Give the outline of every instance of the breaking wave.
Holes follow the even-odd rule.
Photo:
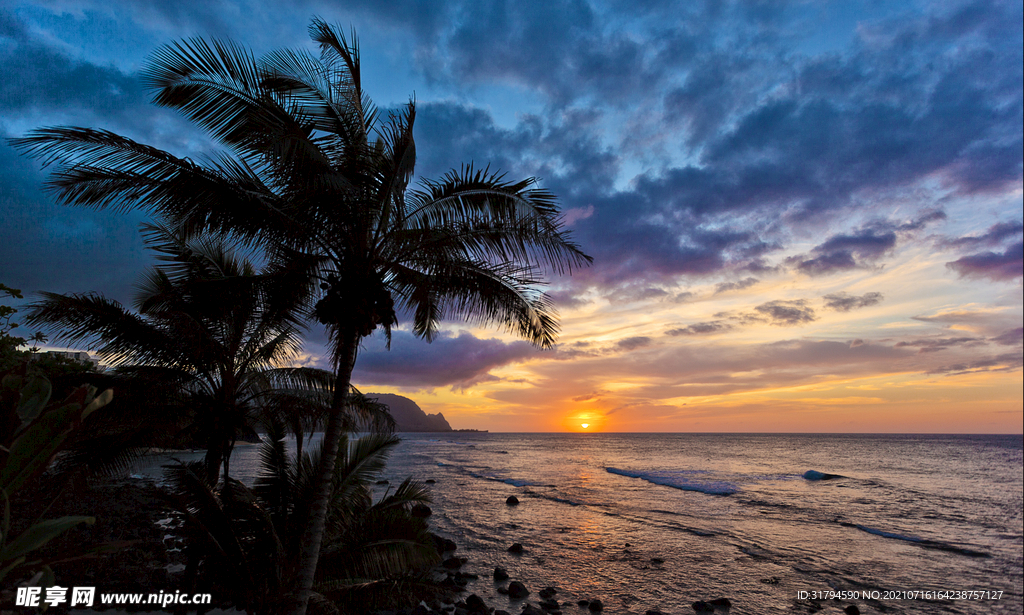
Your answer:
[[[708,472],[695,470],[659,471],[649,471],[643,472],[627,470],[607,466],[606,471],[613,474],[639,479],[659,485],[687,491],[693,491],[713,495],[731,495],[739,492],[739,487],[734,483],[718,480],[701,478],[700,476]]]

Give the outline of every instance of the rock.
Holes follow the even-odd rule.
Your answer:
[[[524,549],[522,543],[513,543],[508,549],[509,553],[519,554],[523,553]]]
[[[559,610],[560,606],[557,601],[546,599],[539,602],[539,606],[545,610],[550,611]]]
[[[707,602],[703,601],[695,601],[691,606],[695,612],[700,613],[710,613],[714,612],[714,607]]]
[[[653,564],[658,565],[664,564],[665,560],[661,558],[651,558],[650,562]]]
[[[367,393],[366,396],[388,406],[389,412],[396,422],[396,432],[449,432],[453,431],[450,425],[440,412],[436,414],[427,414],[411,399],[393,394]]]
[[[729,599],[722,597],[724,598],[717,598],[710,601],[709,602],[712,606],[729,607],[733,606]]]
[[[506,500],[506,504],[510,506],[514,506],[519,504],[520,503],[517,497],[513,495],[509,496]]]
[[[433,479],[427,479],[423,482],[425,482],[425,484],[435,484],[437,480]]]
[[[509,579],[509,575],[506,569],[502,567],[495,567],[493,574],[493,579],[496,581],[503,581]]]
[[[599,612],[603,611],[603,605],[602,601],[598,599],[594,599],[589,601],[588,609],[592,612]]]
[[[455,551],[457,547],[456,543],[449,539],[444,538],[435,534],[431,534],[431,537],[436,548],[439,554]]]
[[[475,594],[472,594],[465,599],[466,607],[470,613],[485,615],[488,615],[489,611],[488,607],[480,597]]]
[[[422,504],[417,504],[412,507],[411,512],[412,516],[418,518],[426,518],[432,515],[432,511],[428,505]]]
[[[509,595],[509,590],[507,586],[500,586],[495,590],[500,594],[505,595]]]
[[[518,581],[512,581],[508,587],[508,594],[510,598],[518,600],[524,598],[530,594],[529,590],[525,586],[524,584]]]
[[[538,592],[538,595],[543,599],[549,599],[553,597],[553,596],[557,594],[557,590],[552,587],[546,587]]]
[[[860,609],[855,605],[850,605],[845,608],[843,612],[848,615],[860,615]]]
[[[444,560],[441,565],[445,568],[452,570],[456,570],[460,568],[468,561],[464,558],[455,557],[451,557]]]
[[[523,609],[522,615],[550,615],[540,609],[532,605],[526,604]]]
[[[836,474],[826,473],[814,470],[808,470],[802,475],[804,479],[811,481],[830,480],[845,478],[844,476]]]
[[[667,614],[661,611],[655,610],[649,610],[647,611],[646,611],[645,615],[667,615]]]
[[[586,607],[589,605],[589,601],[584,599],[582,599],[577,601],[577,605],[580,607]]]

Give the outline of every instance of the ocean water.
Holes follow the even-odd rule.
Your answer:
[[[640,614],[654,608],[671,614],[692,613],[691,602],[726,597],[733,603],[730,613],[813,612],[836,613],[853,603],[864,613],[1022,613],[1024,468],[1021,436],[642,434],[403,434],[384,477],[395,484],[408,476],[432,480],[434,530],[459,544],[457,555],[470,559],[463,569],[481,576],[466,588],[493,606],[516,614],[522,606],[499,593],[490,573],[500,565],[529,588],[533,604],[540,588],[555,586],[566,613],[587,612],[575,605],[577,599],[601,599],[608,615]],[[248,481],[256,472],[255,447],[239,447],[232,459],[232,473]],[[525,546],[521,556],[506,552],[514,541]],[[521,500],[518,506],[505,505],[510,494]]]

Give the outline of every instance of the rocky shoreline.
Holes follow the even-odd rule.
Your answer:
[[[448,596],[422,601],[415,606],[395,609],[374,610],[371,615],[513,615],[513,610],[522,615],[595,615],[605,612],[605,603],[599,596],[576,600],[559,600],[558,584],[546,586],[538,590],[532,590],[521,581],[512,578],[504,567],[495,566],[490,575],[497,593],[508,598],[508,605],[490,606],[478,594],[470,593],[465,596],[469,582],[479,580],[482,575],[470,570],[472,565],[468,558],[457,556],[458,546],[453,540],[434,534],[434,542],[442,561],[435,571],[436,582],[448,591]],[[732,602],[728,598],[720,597],[706,601],[702,600],[688,605],[676,605],[675,613],[694,611],[698,613],[716,613],[727,615],[732,607]],[[514,541],[507,549],[508,553],[521,554],[525,550],[522,544]],[[651,609],[646,611],[644,615],[671,615],[666,611]],[[507,506],[515,506],[520,503],[514,495],[505,500]],[[431,514],[428,508],[425,515]]]

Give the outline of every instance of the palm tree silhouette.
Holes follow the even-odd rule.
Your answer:
[[[196,418],[190,429],[206,440],[205,472],[208,480],[215,485],[222,466],[225,480],[229,477],[229,457],[238,437],[251,429],[264,407],[279,409],[290,404],[303,409],[311,408],[308,397],[329,386],[330,374],[321,370],[277,367],[300,348],[300,300],[295,293],[280,292],[294,272],[270,264],[261,270],[216,240],[203,237],[187,240],[164,227],[146,224],[143,232],[150,247],[159,253],[163,264],[150,271],[139,284],[134,313],[117,302],[95,294],[69,295],[43,292],[43,299],[31,305],[27,321],[53,329],[55,340],[78,344],[98,345],[99,357],[118,368],[119,374],[154,383],[170,384],[181,396],[180,406],[190,408]]]
[[[303,613],[310,594],[326,520],[337,448],[343,432],[343,415],[360,340],[380,328],[388,338],[401,313],[410,318],[413,332],[429,341],[446,318],[500,326],[542,347],[551,347],[557,334],[557,314],[539,287],[545,270],[560,274],[591,263],[562,226],[556,198],[532,178],[516,181],[469,165],[409,189],[415,162],[414,101],[385,119],[363,92],[357,40],[314,18],[309,35],[321,47],[319,56],[292,50],[275,51],[258,60],[235,43],[187,39],[157,50],[144,74],[158,104],[178,110],[216,138],[230,152],[201,165],[106,131],[70,127],[38,129],[12,143],[27,153],[60,166],[47,186],[63,203],[123,209],[140,208],[158,215],[186,233],[215,230],[265,247],[272,260],[288,261],[309,272],[307,294],[312,314],[328,331],[335,378],[333,402],[323,441],[320,476],[301,550],[294,613]]]

